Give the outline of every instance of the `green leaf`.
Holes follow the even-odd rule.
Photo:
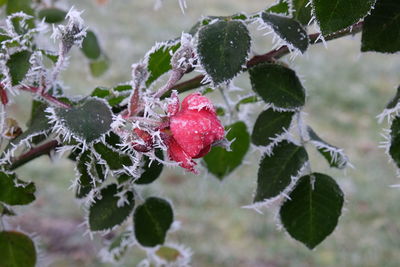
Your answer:
[[[288,141],[285,141],[278,144],[273,150],[273,155],[264,155],[264,158],[261,160],[258,172],[257,188],[256,193],[254,198],[254,202],[260,202],[277,196],[285,190],[290,185],[292,178],[296,176],[307,161],[308,157],[306,150],[302,146],[298,146]]]
[[[243,159],[247,152],[249,148],[250,144],[250,137],[246,126],[244,122],[240,121],[226,127],[226,131],[228,131],[226,138],[230,141],[234,141],[231,145],[231,151],[227,151],[225,148],[219,147],[213,147],[211,151],[203,158],[207,168],[209,172],[216,176],[220,181],[238,167],[242,163]]]
[[[14,86],[19,84],[25,77],[31,66],[29,60],[32,54],[31,52],[25,50],[12,54],[6,64],[9,69],[11,77],[12,85]]]
[[[400,35],[399,31],[400,25],[400,2],[397,0],[378,0],[374,8],[371,12],[371,14],[366,17],[364,23],[362,37],[362,42],[361,51],[365,52],[368,51],[373,51],[385,53],[395,53],[400,51]]]
[[[147,67],[149,74],[149,76],[146,82],[146,86],[149,86],[162,75],[172,69],[170,62],[173,54],[180,46],[180,42],[171,41],[164,43],[156,44],[154,48],[146,55],[147,61]]]
[[[148,247],[153,247],[157,245],[161,245],[165,242],[166,235],[173,221],[173,211],[171,206],[168,201],[160,198],[155,197],[151,197],[146,199],[144,203],[136,208],[133,218],[134,222],[134,230],[137,241],[143,246]]]
[[[255,95],[251,95],[253,96],[249,96],[244,98],[237,102],[237,105],[236,103],[235,107],[238,112],[240,110],[240,106],[244,104],[248,104],[255,103],[259,102],[261,100]]]
[[[199,32],[198,44],[197,48],[201,63],[207,73],[215,84],[219,84],[230,80],[236,76],[241,71],[250,50],[251,39],[247,27],[240,21],[219,21],[212,24],[202,27]]]
[[[95,186],[89,173],[89,169],[88,166],[91,162],[92,160],[92,156],[89,150],[85,151],[78,155],[76,163],[76,167],[78,175],[79,185],[81,185],[77,188],[76,195],[77,198],[83,198],[87,196],[87,195]]]
[[[312,249],[322,242],[325,238],[331,234],[336,227],[340,216],[344,200],[343,192],[337,184],[334,179],[324,174],[318,173],[313,174],[301,177],[298,182],[294,190],[290,193],[289,198],[283,205],[280,210],[280,217],[284,227],[292,237],[301,242],[309,248]]]
[[[85,56],[90,59],[95,60],[99,58],[101,54],[101,49],[96,36],[94,32],[89,30],[89,32],[88,30],[86,36],[83,40],[81,49]]]
[[[90,61],[89,65],[90,69],[90,71],[93,77],[99,77],[106,73],[107,70],[109,69],[110,63],[108,58],[104,56],[103,56],[98,59],[93,61]]]
[[[9,0],[7,4],[6,13],[8,15],[19,12],[23,12],[26,14],[30,15],[34,15],[34,11],[31,6],[32,2],[32,0]]]
[[[102,231],[112,229],[114,226],[119,225],[124,222],[131,213],[134,207],[134,195],[130,191],[126,193],[127,204],[125,201],[123,206],[117,206],[120,198],[116,195],[120,192],[119,191],[116,184],[112,184],[104,188],[100,191],[100,195],[96,198],[94,203],[90,206],[89,211],[89,226],[91,231]]]
[[[308,3],[312,0],[294,0],[292,1],[293,9],[293,15],[292,13],[293,18],[297,20],[304,25],[307,25],[310,21],[312,17],[312,5]]]
[[[249,70],[252,87],[255,92],[267,103],[272,103],[275,107],[292,110],[300,108],[305,104],[305,91],[299,79],[294,71],[284,66],[271,63],[264,63],[255,66]]]
[[[267,146],[274,142],[272,139],[277,137],[285,133],[285,130],[289,130],[290,125],[294,114],[294,112],[278,112],[271,109],[267,109],[260,114],[255,123],[252,134],[252,143],[258,146]]]
[[[301,24],[297,21],[291,18],[279,15],[271,14],[272,13],[263,12],[261,16],[263,22],[270,26],[275,33],[290,46],[294,47],[303,53],[307,50],[309,43],[309,39],[307,33]]]
[[[34,194],[36,191],[35,185],[32,182],[28,183],[21,180],[17,178],[16,174],[10,173],[0,172],[0,201],[5,203],[9,205],[25,205],[31,203],[36,199]]]
[[[111,129],[112,117],[112,113],[109,106],[106,103],[99,99],[90,97],[69,109],[61,108],[55,108],[55,114],[62,123],[68,132],[69,132],[77,139],[90,143],[99,139]]]
[[[156,250],[155,253],[158,257],[168,262],[174,262],[178,260],[178,258],[182,256],[181,252],[177,249],[172,247],[166,246],[162,246]]]
[[[377,0],[312,0],[312,3],[316,19],[320,27],[322,34],[325,36],[346,28],[356,23],[365,17],[369,13],[371,9]]]
[[[390,156],[391,156],[398,168],[400,168],[400,117],[396,116],[393,120],[392,122],[391,129],[391,141],[389,151]]]
[[[58,60],[58,55],[55,53],[54,52],[41,49],[40,51],[41,51],[43,55],[47,57],[47,58],[51,60],[51,62],[56,63]]]
[[[342,150],[335,146],[331,145],[320,138],[311,127],[308,127],[307,129],[309,137],[310,137],[310,141],[317,149],[320,154],[326,159],[330,166],[330,167],[334,167],[340,169],[342,169],[346,167],[348,163],[348,159],[346,155],[344,154]]]
[[[137,184],[149,184],[155,181],[160,175],[163,169],[163,164],[155,160],[152,162],[150,166],[149,167],[150,161],[150,159],[146,156],[144,156],[144,161],[142,169],[143,169],[143,172],[140,177],[134,182]],[[157,149],[155,153],[156,157],[162,160],[164,159],[163,152],[162,150],[158,149]]]
[[[289,15],[289,5],[287,1],[285,0],[279,0],[277,3],[267,9],[266,12],[269,12],[279,14]]]
[[[48,23],[58,23],[63,22],[66,16],[67,12],[63,10],[56,8],[47,8],[39,11],[38,16],[40,20],[45,19],[45,22]]]
[[[132,162],[129,156],[119,153],[108,147],[104,144],[99,142],[93,145],[94,149],[99,155],[103,160],[107,162],[107,166],[112,170],[119,170],[124,168],[124,166],[131,166]]]
[[[35,267],[37,259],[36,250],[35,246],[32,240],[26,235],[20,232],[14,231],[4,231],[0,233],[0,257],[1,261],[0,266],[5,267]]]

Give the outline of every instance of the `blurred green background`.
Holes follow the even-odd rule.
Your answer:
[[[170,240],[189,246],[194,252],[192,266],[400,266],[400,221],[400,190],[388,187],[399,182],[395,177],[395,168],[389,164],[383,150],[378,147],[385,124],[379,125],[376,119],[399,83],[400,62],[398,56],[360,53],[360,35],[329,42],[327,49],[320,45],[314,46],[302,57],[298,57],[290,63],[303,78],[308,96],[306,121],[326,140],[344,149],[355,167],[344,172],[331,169],[318,155],[311,153],[312,166],[315,171],[328,173],[339,182],[346,196],[345,209],[335,232],[312,252],[277,228],[274,210],[266,210],[263,215],[240,207],[251,203],[257,175],[257,166],[260,156],[256,153],[246,158],[247,163],[222,182],[205,174],[194,176],[179,170],[166,169],[159,180],[148,188],[148,194],[157,194],[171,199],[174,204],[176,217],[182,224],[181,230],[168,236]],[[157,11],[153,10],[154,1],[111,0],[105,5],[97,5],[95,0],[72,0],[68,2],[79,10],[85,10],[83,16],[88,26],[96,32],[106,53],[112,61],[110,72],[98,79],[91,78],[85,61],[77,48],[72,51],[69,68],[63,73],[64,83],[70,87],[68,94],[87,94],[98,85],[110,86],[130,80],[130,65],[140,60],[148,49],[157,41],[167,40],[180,36],[181,32],[189,29],[201,15],[229,15],[239,11],[253,12],[263,9],[273,1],[265,0],[187,0],[188,8],[185,14],[181,13],[177,0],[165,0],[162,8]],[[113,266],[99,262],[97,256],[102,241],[98,237],[92,242],[88,236],[83,236],[84,227],[76,227],[83,221],[84,211],[74,199],[74,193],[68,189],[74,176],[73,164],[67,160],[60,160],[51,164],[48,158],[43,157],[17,170],[23,179],[36,181],[38,192],[38,199],[32,206],[20,208],[20,216],[11,221],[27,231],[37,233],[41,249],[41,263],[50,266]],[[267,52],[271,46],[271,37],[265,37],[252,24],[250,28],[255,34],[254,53]],[[134,247],[117,266],[135,266],[145,255]],[[26,120],[30,105],[14,105],[14,112]],[[250,91],[248,80],[245,75],[235,83]],[[25,94],[19,104],[30,98]]]

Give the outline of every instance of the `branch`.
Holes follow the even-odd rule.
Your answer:
[[[36,158],[48,153],[59,145],[58,141],[54,140],[53,140],[32,149],[18,157],[15,161],[14,160],[8,169],[13,170]]]
[[[71,105],[68,104],[49,94],[40,90],[41,89],[37,87],[33,87],[23,86],[19,88],[19,89],[33,93],[38,94],[42,97],[49,102],[54,104],[60,107],[65,108],[71,108]]]
[[[274,61],[290,53],[290,49],[286,46],[281,47],[261,55],[257,55],[252,58],[248,61],[246,65],[246,69],[253,67],[258,64],[265,62],[269,62]],[[209,83],[201,83],[205,75],[198,75],[198,76],[183,82],[176,84],[172,89],[182,92],[188,91],[202,86]],[[362,31],[363,22],[361,21],[345,29],[329,35],[324,37],[324,41],[328,41],[340,38],[349,35],[354,35]],[[309,34],[310,44],[312,45],[317,44],[323,42],[323,40],[320,33]],[[169,95],[165,95],[162,97],[166,97]]]

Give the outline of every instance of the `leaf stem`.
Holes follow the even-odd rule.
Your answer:
[[[51,95],[50,94],[45,92],[39,88],[37,87],[23,86],[18,89],[26,91],[33,93],[36,93],[40,95],[42,97],[49,102],[54,104],[60,107],[65,108],[71,108],[71,105],[68,104]]]

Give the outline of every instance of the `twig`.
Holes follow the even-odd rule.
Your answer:
[[[58,141],[54,140],[53,140],[32,149],[18,157],[17,159],[13,161],[9,168],[11,170],[13,170],[34,159],[40,156],[48,153],[59,145]]]
[[[23,86],[19,88],[19,89],[37,94],[38,94],[46,100],[60,107],[65,108],[71,108],[71,105],[68,104],[45,92],[39,88],[37,87],[33,87]]]

